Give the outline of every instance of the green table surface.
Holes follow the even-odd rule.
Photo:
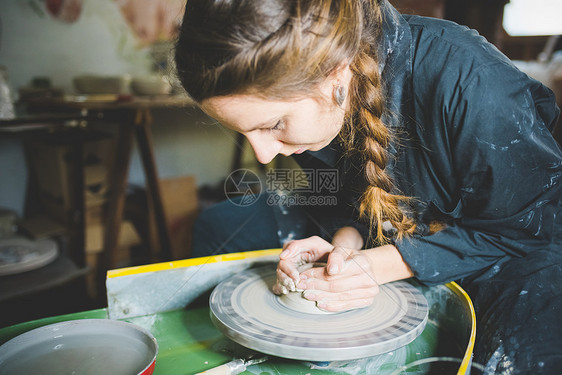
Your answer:
[[[198,306],[124,320],[138,325],[150,331],[156,338],[159,345],[159,351],[156,362],[155,375],[192,375],[225,363],[235,358],[248,357],[252,352],[229,340],[213,326],[210,319],[208,306]],[[450,356],[461,357],[463,350],[460,345],[447,338],[447,334],[441,331],[430,319],[423,333],[411,343],[400,349],[374,357],[350,361],[314,363],[271,357],[263,363],[248,367],[244,374],[296,374],[307,375],[333,373],[361,374],[366,373],[390,374],[403,365],[419,359],[434,356]],[[52,317],[24,323],[0,329],[0,345],[23,332],[49,324],[76,319],[107,319],[107,309],[100,309]]]

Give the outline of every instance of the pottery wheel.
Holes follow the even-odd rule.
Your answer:
[[[224,281],[215,288],[210,297],[211,320],[227,337],[244,346],[266,354],[293,359],[313,361],[328,361],[356,359],[372,356],[394,350],[411,342],[422,332],[427,321],[428,311],[427,301],[420,291],[406,281],[399,281],[383,285],[373,304],[365,308],[330,314],[314,314],[294,310],[285,304],[271,290],[276,280],[276,266],[267,266],[244,271]]]

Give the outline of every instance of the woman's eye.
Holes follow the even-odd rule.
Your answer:
[[[279,120],[274,127],[271,128],[271,130],[280,130],[282,126],[282,122],[283,121]]]

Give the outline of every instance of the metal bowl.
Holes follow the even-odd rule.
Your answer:
[[[125,375],[151,375],[154,370],[158,347],[156,340],[152,334],[139,326],[129,323],[104,319],[83,319],[63,322],[49,325],[29,331],[18,336],[0,346],[0,375],[40,374],[44,375],[67,374],[83,375],[100,374]]]

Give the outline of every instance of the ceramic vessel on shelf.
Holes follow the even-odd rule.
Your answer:
[[[131,79],[130,75],[116,75],[112,76],[108,75],[81,75],[74,77],[73,82],[74,86],[78,93],[83,94],[122,94],[127,93]]]
[[[159,75],[149,75],[145,76],[140,76],[132,78],[131,87],[134,94],[141,95],[165,95],[170,94],[172,87],[169,81],[166,77]]]

